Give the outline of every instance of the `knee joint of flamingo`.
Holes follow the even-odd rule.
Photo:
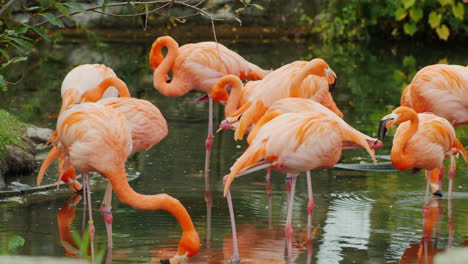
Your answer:
[[[211,150],[214,139],[214,136],[208,136],[205,142],[205,146],[207,150]]]
[[[286,224],[285,230],[286,236],[287,239],[290,240],[292,239],[293,231],[292,225],[290,224]]]
[[[107,224],[112,224],[113,220],[112,212],[109,210],[107,210],[107,207],[103,205],[100,207],[100,211],[104,219],[104,222]]]
[[[314,207],[315,203],[314,200],[309,200],[308,203],[308,208],[307,206],[308,214],[310,215],[312,214]]]

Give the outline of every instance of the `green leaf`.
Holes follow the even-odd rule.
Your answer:
[[[439,0],[439,2],[442,6],[449,5],[453,5],[453,0]]]
[[[13,41],[21,47],[25,49],[32,49],[34,47],[30,41],[27,41],[17,37],[13,38],[12,37],[12,41]]]
[[[442,15],[437,13],[433,11],[429,14],[428,21],[428,22],[433,29],[439,27],[440,23],[441,23]]]
[[[416,68],[416,59],[412,56],[405,56],[403,60],[403,67],[407,69],[412,69]]]
[[[104,10],[106,9],[108,5],[107,1],[108,2],[107,0],[103,0],[102,7],[102,11],[106,11]]]
[[[423,10],[420,8],[412,8],[409,13],[412,20],[416,23],[423,17]]]
[[[402,20],[406,17],[408,13],[407,13],[406,9],[402,8],[398,8],[395,12],[395,18],[397,21],[401,21]]]
[[[416,32],[417,31],[417,27],[415,23],[413,22],[407,22],[409,23],[405,23],[403,27],[404,31],[407,35],[413,36]]]
[[[70,13],[69,9],[62,4],[60,3],[56,3],[55,6],[60,13],[67,17],[69,17]]]
[[[260,10],[263,10],[264,9],[261,5],[257,4],[250,4],[250,5],[255,7]]]
[[[455,17],[462,21],[463,21],[464,17],[464,6],[461,2],[457,3],[457,4],[452,6],[452,11]]]
[[[402,1],[405,9],[409,9],[411,7],[415,4],[416,0],[404,0]]]
[[[49,36],[41,29],[36,26],[32,25],[29,25],[30,28],[34,31],[41,37],[45,40],[48,41],[50,41],[51,40]]]
[[[3,57],[5,57],[6,60],[10,60],[8,59],[10,58],[7,52],[5,51],[7,50],[1,49],[0,48],[0,52]]]
[[[6,89],[6,81],[3,75],[0,74],[0,90],[1,90],[5,91]]]
[[[86,12],[85,8],[79,3],[71,2],[66,2],[64,3],[63,4],[63,5],[68,7],[76,11],[84,13],[85,12]]]
[[[435,30],[440,39],[447,40],[450,35],[450,31],[448,27],[444,24],[443,24]]]
[[[62,21],[52,14],[48,13],[41,13],[40,15],[44,17],[48,22],[59,27],[64,27],[64,25]]]
[[[24,246],[25,240],[21,236],[15,235],[8,239],[8,251]]]
[[[13,31],[17,34],[14,35],[18,35],[26,33],[28,29],[27,28],[27,27],[22,26],[17,28]]]

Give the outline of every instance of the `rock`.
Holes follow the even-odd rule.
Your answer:
[[[7,153],[5,159],[0,160],[0,175],[15,174],[31,173],[35,170],[37,165],[35,160],[34,153],[34,145],[31,151],[26,151],[16,146],[10,146],[10,145],[5,148],[7,148]]]
[[[33,126],[27,128],[27,135],[33,142],[38,144],[47,142],[50,136],[53,132],[51,129],[45,128],[41,128]]]

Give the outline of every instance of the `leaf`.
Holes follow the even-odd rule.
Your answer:
[[[450,35],[450,31],[448,27],[444,24],[441,25],[441,26],[436,29],[437,35],[438,35],[440,39],[447,40]]]
[[[416,59],[412,56],[405,56],[403,60],[403,67],[407,69],[414,69],[416,66]]]
[[[27,49],[32,49],[34,47],[30,41],[27,41],[23,39],[16,37],[11,39],[21,47]]]
[[[15,235],[8,239],[8,251],[24,246],[25,240],[21,236]]]
[[[55,6],[60,13],[67,17],[69,17],[70,13],[69,9],[62,4],[60,3],[56,3]]]
[[[62,4],[74,10],[82,13],[86,12],[85,8],[79,3],[73,2],[66,2]]]
[[[453,5],[453,0],[439,0],[439,2],[442,6],[449,5]]]
[[[403,27],[404,31],[407,35],[413,36],[416,32],[417,31],[417,27],[415,23],[413,22],[407,22],[409,23],[405,23]]]
[[[8,54],[4,49],[0,49],[0,51],[1,55],[5,57],[6,60],[10,60],[8,59],[10,58]]]
[[[27,27],[22,26],[17,28],[13,31],[17,34],[14,35],[18,35],[26,33],[28,29],[27,28]]]
[[[48,13],[41,13],[40,15],[44,17],[48,22],[59,27],[64,27],[64,25],[62,21],[52,14]]]
[[[437,13],[433,11],[429,14],[428,21],[428,22],[433,29],[439,27],[440,23],[441,23],[442,15]]]
[[[260,10],[264,10],[264,9],[261,5],[257,4],[250,4],[250,5],[255,7]]]
[[[44,40],[49,41],[51,40],[49,36],[41,29],[36,26],[32,25],[28,25],[32,30],[36,32],[39,36],[43,38]]]
[[[464,6],[461,2],[457,3],[457,4],[452,6],[452,11],[455,17],[462,21],[463,21],[464,17]]]
[[[423,10],[420,8],[412,8],[409,13],[412,20],[416,23],[423,17]]]
[[[404,0],[402,1],[405,9],[409,9],[411,7],[415,4],[416,0]]]
[[[406,17],[408,13],[407,12],[404,8],[398,8],[395,12],[395,18],[397,21],[401,21],[402,20]]]
[[[104,10],[106,9],[108,5],[107,1],[108,2],[107,0],[103,0],[102,7],[102,11],[106,11]]]

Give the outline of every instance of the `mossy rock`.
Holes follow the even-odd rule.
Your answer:
[[[26,132],[27,130],[27,125],[22,122],[5,110],[0,109],[0,177],[11,174],[31,173],[37,166],[34,158],[35,150],[35,145],[28,137]]]

